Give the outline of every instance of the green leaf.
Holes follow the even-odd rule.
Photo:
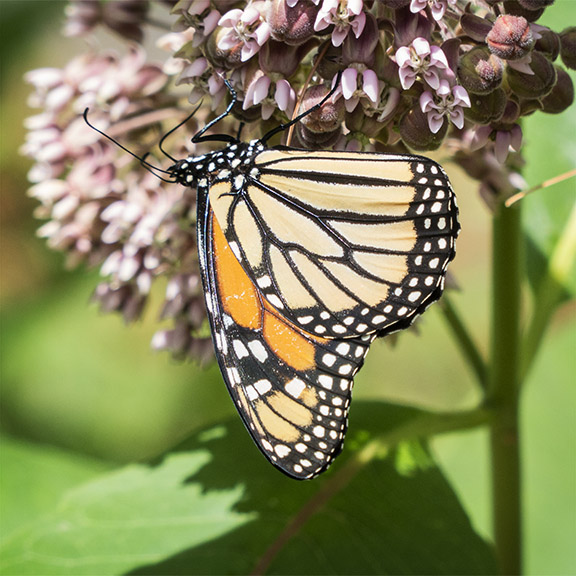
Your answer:
[[[110,468],[108,464],[71,453],[50,446],[33,444],[2,436],[0,439],[2,447],[0,451],[0,466],[2,477],[0,500],[0,532],[5,537],[14,530],[36,519],[43,514],[53,509],[55,504],[65,492]]]
[[[243,494],[240,485],[208,494],[204,493],[200,484],[187,482],[188,478],[204,466],[211,458],[206,451],[170,455],[162,464],[155,467],[133,465],[72,491],[53,514],[7,540],[0,551],[2,563],[2,574],[13,576],[22,574],[35,575],[97,575],[120,574],[142,564],[159,561],[189,546],[195,547],[215,539],[250,520],[251,515],[231,510]]]
[[[0,551],[4,574],[82,575],[135,574],[246,574],[258,569],[267,574],[483,574],[496,572],[490,547],[474,532],[457,498],[423,444],[405,441],[395,448],[380,441],[366,458],[367,449],[375,444],[374,437],[382,438],[426,413],[381,403],[355,403],[346,448],[329,472],[311,482],[296,482],[275,471],[256,450],[239,419],[200,432],[155,466],[130,466],[70,492],[54,513],[15,535]]]

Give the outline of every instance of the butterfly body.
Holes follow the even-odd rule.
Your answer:
[[[353,380],[374,338],[406,327],[442,293],[447,265],[454,256],[454,242],[459,229],[454,195],[443,169],[433,161],[417,156],[346,152],[316,152],[280,147],[267,149],[260,140],[247,143],[235,142],[219,151],[179,161],[170,170],[177,182],[197,188],[197,225],[199,258],[216,355],[229,391],[253,439],[268,459],[285,474],[297,479],[313,478],[328,467],[343,447]]]

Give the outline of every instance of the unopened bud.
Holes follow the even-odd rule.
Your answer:
[[[213,34],[209,36],[205,46],[205,56],[214,68],[232,69],[242,65],[241,52],[243,45],[240,41],[234,48],[225,51],[218,46],[218,41],[227,31],[223,28],[218,28]]]
[[[535,22],[541,17],[544,12],[544,8],[540,8],[533,10],[528,9],[521,5],[518,0],[505,0],[503,3],[504,12],[509,15],[525,18],[528,22]]]
[[[501,118],[506,108],[507,98],[503,88],[498,88],[487,95],[470,94],[471,107],[464,109],[464,114],[467,119],[477,124],[488,124]]]
[[[517,60],[526,56],[530,51],[534,44],[534,39],[528,21],[523,17],[508,15],[503,15],[498,18],[486,38],[487,43],[492,53],[501,58],[507,60]]]
[[[280,42],[290,45],[299,45],[304,43],[315,34],[314,25],[319,8],[312,3],[311,0],[301,0],[293,7],[289,7],[285,0],[273,0],[268,11],[267,21],[271,28],[271,34],[274,39]]]
[[[460,19],[460,24],[465,33],[477,42],[484,42],[487,36],[491,31],[493,27],[492,23],[488,20],[479,16],[465,12]]]
[[[556,0],[517,0],[519,4],[525,8],[525,9],[534,11],[535,10],[539,10],[547,7],[553,4]]]
[[[345,110],[343,98],[339,98],[335,103],[330,97],[328,101],[323,104],[321,108],[312,112],[303,118],[300,123],[308,130],[313,133],[320,134],[334,131],[339,128],[344,118]],[[303,97],[298,114],[310,109],[321,101],[325,97],[329,90],[328,86],[322,85],[308,87]]]
[[[369,12],[366,16],[366,20],[364,28],[360,36],[357,39],[354,34],[348,34],[342,46],[342,54],[341,58],[344,66],[354,63],[363,63],[370,67],[373,65],[377,48],[380,43],[380,38],[377,21]]]
[[[542,101],[542,108],[543,112],[554,114],[557,114],[562,112],[574,103],[574,86],[571,78],[565,70],[559,66],[556,65],[557,81],[551,92]]]
[[[458,68],[458,77],[460,82],[469,93],[480,94],[487,94],[493,91],[501,85],[503,74],[503,65],[501,60],[483,47],[477,47],[467,52],[461,57]]]
[[[534,74],[526,74],[509,67],[507,71],[507,79],[509,87],[514,94],[519,97],[528,99],[545,97],[551,91],[556,81],[556,71],[553,64],[544,56],[537,52],[533,52],[530,67]]]
[[[421,111],[420,107],[416,106],[402,117],[399,123],[398,129],[403,142],[410,148],[417,151],[429,151],[437,149],[441,146],[448,129],[448,122],[444,122],[440,129],[436,133],[432,133],[429,126],[427,115]]]
[[[550,61],[555,61],[560,53],[560,38],[558,34],[551,30],[546,30],[540,33],[542,37],[537,40],[534,49],[547,57]]]
[[[576,27],[571,27],[566,29],[560,34],[561,48],[560,54],[563,62],[569,69],[576,70]]]

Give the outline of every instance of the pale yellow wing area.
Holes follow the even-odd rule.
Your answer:
[[[454,257],[454,243],[458,230],[456,203],[448,178],[440,166],[431,160],[417,156],[351,152],[309,151],[279,148],[262,151],[242,173],[242,186],[231,189],[238,176],[233,173],[231,182],[220,182],[210,189],[210,203],[229,243],[244,269],[269,302],[292,322],[311,333],[327,338],[350,338],[372,333],[383,334],[405,326],[440,295],[448,263]]]

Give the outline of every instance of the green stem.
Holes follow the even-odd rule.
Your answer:
[[[518,575],[522,573],[522,553],[520,444],[518,420],[518,406],[520,383],[520,292],[521,270],[521,214],[519,208],[506,208],[502,206],[493,219],[493,265],[492,290],[493,306],[491,336],[491,371],[489,377],[488,406],[494,411],[491,426],[491,446],[494,537],[501,575]]]
[[[453,333],[457,344],[460,348],[464,357],[473,369],[476,376],[481,387],[486,391],[487,385],[487,370],[485,361],[471,335],[447,294],[444,294],[440,304],[441,304],[443,315]]]

